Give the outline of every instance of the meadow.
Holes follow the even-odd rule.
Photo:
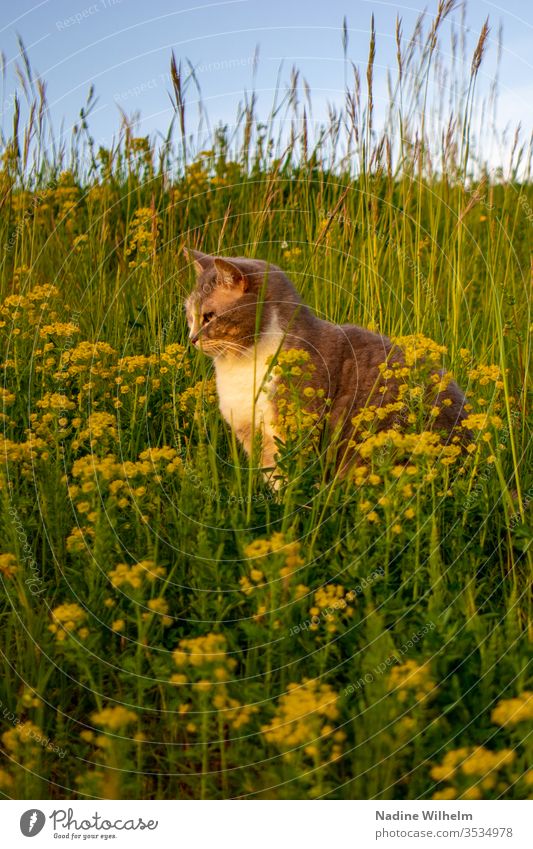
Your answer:
[[[311,94],[296,70],[265,118],[251,93],[241,103],[234,126],[207,130],[191,67],[172,61],[175,120],[162,140],[140,136],[125,116],[112,146],[96,148],[90,130],[93,91],[69,140],[56,137],[47,117],[46,96],[23,52],[21,71],[27,102],[14,102],[13,131],[3,139],[0,178],[0,319],[2,430],[0,437],[1,743],[0,789],[5,798],[221,798],[524,799],[532,796],[531,555],[533,489],[530,404],[532,183],[531,150],[517,135],[506,166],[494,172],[481,157],[476,81],[487,43],[484,31],[473,55],[453,62],[468,73],[444,107],[438,96],[446,69],[438,47],[450,4],[443,3],[433,24],[421,20],[409,39],[397,28],[398,62],[385,118],[378,123],[373,95],[374,34],[365,69],[350,65],[345,31],[346,98],[321,127],[310,121]],[[289,410],[279,457],[285,480],[274,492],[235,443],[218,410],[212,363],[188,345],[183,303],[195,277],[181,250],[186,246],[225,256],[252,255],[282,266],[317,314],[337,323],[354,322],[398,339],[408,354],[396,428],[377,434],[372,409],[363,412],[355,438],[364,461],[343,481],[330,474],[326,448],[314,439],[304,410]],[[467,393],[472,439],[465,451],[434,441],[421,383],[426,362],[449,370]],[[290,374],[308,367],[296,352],[279,364]]]

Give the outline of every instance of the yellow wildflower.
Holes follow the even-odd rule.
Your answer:
[[[91,719],[97,725],[109,731],[116,732],[124,729],[129,725],[137,721],[137,715],[132,711],[120,705],[112,707],[108,707],[92,714]]]
[[[16,573],[18,569],[16,558],[12,553],[0,554],[0,573],[6,578],[12,578]]]
[[[533,719],[533,691],[524,691],[519,697],[500,701],[493,710],[491,716],[492,722],[499,725],[504,726],[514,725],[520,722]]]
[[[288,685],[287,692],[280,697],[276,715],[268,725],[264,725],[261,730],[268,742],[275,745],[284,752],[284,756],[290,760],[293,756],[291,750],[297,747],[324,746],[328,751],[330,744],[324,739],[324,729],[328,728],[330,722],[336,720],[339,714],[337,703],[338,698],[331,686],[311,679],[304,679],[301,684],[292,683]],[[334,753],[330,750],[329,757]],[[335,754],[341,754],[338,749]]]
[[[77,628],[86,620],[87,614],[79,604],[75,603],[65,603],[55,608],[51,613],[53,621],[49,628],[59,642],[64,641],[67,635],[72,633]]]

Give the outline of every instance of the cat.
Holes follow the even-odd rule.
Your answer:
[[[313,409],[318,423],[327,418],[329,432],[336,435],[337,459],[347,469],[350,464],[350,452],[346,450],[353,432],[352,418],[369,403],[382,407],[397,399],[397,381],[382,378],[381,364],[403,363],[403,353],[387,337],[355,325],[336,325],[316,316],[304,302],[281,268],[261,260],[239,257],[229,259],[186,248],[185,254],[194,264],[197,278],[195,287],[185,304],[191,343],[214,360],[220,411],[249,456],[253,453],[255,436],[260,433],[260,465],[275,480],[279,433],[276,392],[277,382],[272,364],[283,350],[297,349],[307,352],[313,371],[306,384],[314,389],[314,400],[304,406]],[[451,439],[456,433],[464,440],[465,397],[456,383],[452,380],[433,402],[441,407],[431,426]],[[389,414],[379,421],[379,429],[399,425]]]

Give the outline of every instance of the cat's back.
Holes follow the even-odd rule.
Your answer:
[[[378,366],[389,357],[393,344],[389,338],[354,324],[337,325],[319,319],[313,337],[313,343],[331,378],[337,385],[337,391],[343,394],[348,391],[353,392],[355,387],[362,392],[369,391],[375,382]],[[402,358],[399,350],[390,356],[390,361]]]
[[[339,341],[348,357],[351,353],[362,364],[374,365],[383,362],[393,347],[391,340],[385,336],[354,324],[334,325]]]
[[[380,367],[383,363],[405,362],[404,352],[385,336],[353,324],[335,325],[323,322],[322,330],[330,387],[330,396],[333,402],[331,411],[333,421],[349,418],[352,412],[371,401],[379,406],[395,401],[398,384],[394,379],[383,380]],[[451,432],[458,427],[465,416],[465,396],[454,380],[448,383],[447,388],[439,393],[440,414],[432,423],[433,427]],[[388,418],[381,421],[383,427],[389,426]],[[449,405],[440,406],[445,399],[449,399]],[[445,371],[437,371],[438,375],[443,375]]]

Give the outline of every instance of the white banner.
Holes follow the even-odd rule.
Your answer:
[[[229,801],[86,801],[52,802],[40,801],[6,801],[3,806],[2,845],[6,847],[43,847],[78,844],[109,845],[120,847],[182,847],[204,849],[267,849],[291,847],[326,847],[334,844],[345,849],[365,849],[369,847],[404,847],[426,849],[441,847],[505,847],[509,849],[532,849],[533,803],[520,801],[431,802],[317,801],[244,801],[240,804]]]

